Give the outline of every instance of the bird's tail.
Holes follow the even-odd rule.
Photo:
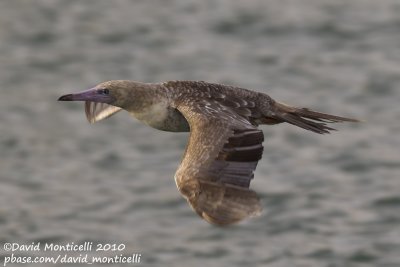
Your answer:
[[[275,123],[286,122],[295,125],[304,129],[312,131],[320,134],[324,134],[337,129],[327,126],[327,123],[348,122],[359,122],[359,120],[350,118],[337,116],[318,112],[305,108],[299,108],[290,106],[279,102],[275,102],[275,111],[272,117],[277,122]]]

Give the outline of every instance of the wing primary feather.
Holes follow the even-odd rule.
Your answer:
[[[104,103],[98,103],[89,101],[85,101],[85,112],[87,119],[90,123],[94,123],[95,122],[100,121],[109,117],[122,110],[121,108]]]

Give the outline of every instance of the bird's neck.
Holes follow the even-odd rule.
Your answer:
[[[136,87],[129,91],[126,99],[129,99],[124,108],[126,110],[133,116],[140,121],[154,128],[162,130],[169,130],[166,124],[169,119],[171,115],[171,101],[169,96],[169,92],[163,87],[159,84],[136,84]]]
[[[129,112],[134,113],[141,113],[155,105],[161,103],[169,104],[169,99],[168,94],[159,84],[145,83],[139,83],[135,82],[129,90],[125,91],[126,96],[122,97],[125,99],[125,103],[123,103],[123,108]]]

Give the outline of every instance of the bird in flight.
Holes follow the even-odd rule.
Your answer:
[[[61,96],[58,101],[85,101],[85,110],[88,121],[92,123],[102,120],[124,109],[142,122],[156,129],[173,132],[191,132],[181,164],[175,174],[177,188],[195,212],[209,223],[222,226],[229,225],[260,214],[261,210],[260,200],[255,191],[249,189],[258,161],[262,158],[264,134],[257,126],[264,124],[270,125],[285,122],[319,134],[325,134],[335,130],[326,124],[346,121],[353,122],[358,120],[318,112],[305,108],[290,106],[274,100],[266,94],[242,88],[200,81],[172,81],[161,83],[144,83],[126,80],[114,80],[101,83],[86,91]]]

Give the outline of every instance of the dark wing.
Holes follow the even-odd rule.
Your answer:
[[[238,222],[246,218],[258,215],[262,211],[257,193],[249,189],[250,182],[253,177],[253,172],[262,156],[263,148],[262,143],[264,138],[262,132],[241,116],[217,102],[208,99],[198,102],[180,104],[177,108],[185,117],[188,121],[191,129],[189,141],[181,164],[176,173],[175,178],[178,187],[183,196],[187,199],[193,209],[208,222],[219,225],[227,225]]]

